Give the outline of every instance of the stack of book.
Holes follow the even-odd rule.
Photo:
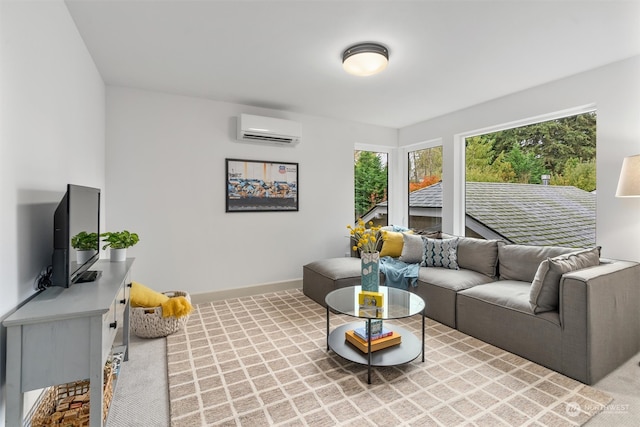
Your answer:
[[[372,325],[371,330],[372,328],[372,333],[371,337],[372,341],[392,335],[392,331],[386,328],[382,327],[382,323],[383,322],[379,321],[379,327],[377,327],[376,321],[371,321]],[[367,324],[365,321],[365,327],[358,328],[354,329],[354,333],[365,341],[369,339],[369,334],[367,330]]]
[[[383,328],[381,332],[371,336],[371,350],[372,352],[400,344],[401,342],[401,336],[396,332]],[[368,334],[364,327],[346,331],[345,336],[346,340],[364,353],[368,353]]]

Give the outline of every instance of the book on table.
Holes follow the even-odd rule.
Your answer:
[[[377,333],[375,332],[370,336],[372,341],[392,335],[393,331],[386,328],[382,328],[382,330]],[[359,337],[365,341],[369,338],[365,327],[363,327],[354,329],[354,333]]]
[[[365,340],[370,334],[373,336],[379,335],[382,333],[383,329],[383,321],[380,319],[371,319],[373,320],[368,320],[364,322],[365,332],[365,336],[364,334]],[[369,332],[369,326],[371,330]]]
[[[388,336],[371,341],[371,351],[373,352],[387,348],[397,345],[401,344],[401,335],[396,332],[392,332],[392,334]],[[349,330],[345,332],[345,336],[346,340],[357,348],[364,353],[368,353],[368,348],[369,344],[366,340],[361,338],[355,334],[354,330]]]

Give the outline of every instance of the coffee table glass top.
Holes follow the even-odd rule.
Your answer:
[[[421,297],[413,293],[400,289],[384,286],[379,286],[379,292],[383,294],[383,307],[381,319],[397,319],[412,316],[422,312],[425,307],[425,302]],[[361,291],[361,286],[354,286],[335,290],[326,295],[325,301],[330,308],[337,312],[355,317],[367,318],[365,316],[361,316],[359,304],[359,294]]]

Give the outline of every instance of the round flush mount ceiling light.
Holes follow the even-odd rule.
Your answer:
[[[350,47],[343,52],[343,67],[345,71],[351,74],[359,76],[368,76],[376,74],[382,71],[387,67],[388,61],[388,49],[380,44],[374,43],[361,43]]]

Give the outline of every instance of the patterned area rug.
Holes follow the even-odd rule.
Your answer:
[[[367,384],[367,367],[344,360],[326,349],[326,310],[298,290],[292,290],[198,305],[189,319],[186,330],[167,337],[167,351],[171,422],[172,427],[223,425],[261,426],[270,425],[303,426],[447,426],[464,425],[493,426],[562,426],[583,425],[613,399],[602,392],[428,319],[426,323],[426,362],[419,359],[399,367],[373,368],[371,385]],[[396,323],[418,334],[421,326],[419,315]],[[331,328],[354,320],[350,317],[331,314]]]

